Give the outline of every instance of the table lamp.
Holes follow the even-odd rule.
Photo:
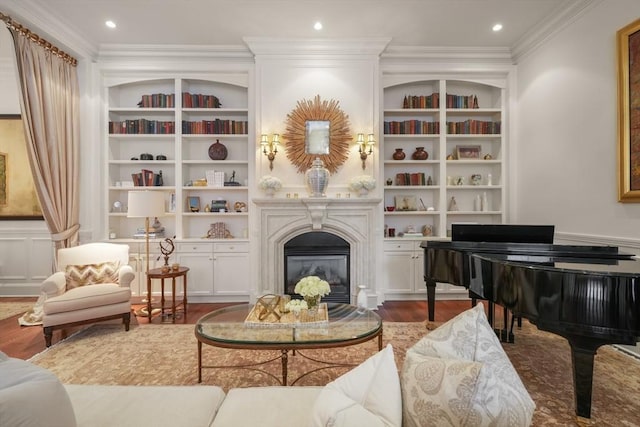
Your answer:
[[[146,261],[146,268],[145,272],[148,276],[149,268],[149,222],[151,217],[157,217],[164,216],[165,212],[164,199],[164,194],[160,191],[128,191],[128,206],[127,217],[132,218],[145,218]],[[147,295],[147,299],[151,300],[151,295]]]

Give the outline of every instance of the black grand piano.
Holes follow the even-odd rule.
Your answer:
[[[600,346],[608,344],[634,345],[640,338],[640,262],[630,254],[619,252],[617,247],[599,246],[558,245],[549,242],[549,226],[454,224],[452,228],[452,241],[425,241],[420,245],[424,250],[425,279],[427,290],[429,320],[434,320],[435,283],[443,282],[466,287],[473,298],[482,298],[499,305],[512,312],[514,316],[526,318],[539,329],[560,335],[567,339],[571,347],[577,416],[590,418],[594,355]]]

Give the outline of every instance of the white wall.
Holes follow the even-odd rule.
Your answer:
[[[640,16],[640,3],[636,0],[604,0],[588,10],[573,23],[518,63],[515,149],[515,162],[512,166],[513,185],[515,200],[514,223],[555,223],[557,234],[565,237],[575,233],[588,240],[623,240],[633,246],[640,246],[640,204],[629,203],[625,204],[617,202],[617,152],[618,146],[616,122],[617,108],[616,31]]]

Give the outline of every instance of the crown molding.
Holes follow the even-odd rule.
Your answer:
[[[381,56],[383,61],[388,62],[415,60],[444,61],[451,62],[474,62],[512,64],[511,52],[509,48],[505,47],[431,47],[409,46],[389,46]]]
[[[191,59],[195,60],[210,59],[253,59],[252,53],[248,50],[246,46],[236,45],[168,45],[164,44],[160,45],[144,44],[105,44],[100,45],[98,58],[102,61],[106,61],[125,58],[130,59],[151,58],[156,59],[160,58],[167,59]]]
[[[392,38],[355,38],[335,39],[331,38],[315,39],[309,39],[293,38],[289,39],[281,38],[244,37],[243,39],[251,51],[257,56],[278,56],[283,55],[290,56],[323,56],[321,55],[333,56],[344,55],[379,56],[390,42]]]
[[[539,23],[512,46],[511,50],[514,63],[515,64],[533,52],[551,38],[575,21],[588,10],[593,7],[602,2],[602,0],[575,0],[569,4],[558,7],[554,13],[548,15],[547,19]]]

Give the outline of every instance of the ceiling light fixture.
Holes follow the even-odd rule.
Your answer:
[[[498,32],[502,30],[503,27],[502,24],[499,23],[495,24],[492,28],[492,29],[494,32]]]
[[[115,22],[111,20],[107,20],[106,22],[105,20],[105,25],[109,28],[113,29],[117,27],[116,26]]]
[[[314,25],[314,29],[318,31],[322,29],[323,27],[322,23],[319,21],[317,21]]]

